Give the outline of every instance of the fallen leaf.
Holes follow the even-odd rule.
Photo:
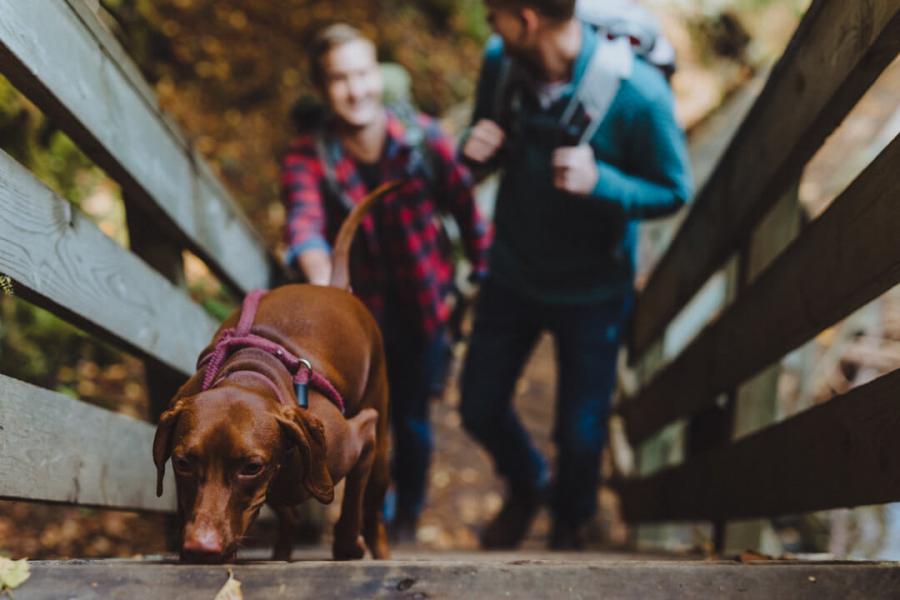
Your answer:
[[[214,600],[243,600],[240,581],[234,578],[232,570],[228,569],[229,578],[225,584],[217,594]]]
[[[30,568],[27,559],[23,559],[16,561],[6,558],[0,556],[0,593],[17,588],[30,577]]]
[[[770,561],[775,560],[774,557],[751,550],[746,550],[740,555],[738,560],[743,563],[751,562],[766,561]]]

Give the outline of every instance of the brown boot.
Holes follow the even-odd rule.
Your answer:
[[[528,492],[522,492],[510,491],[500,511],[486,527],[480,537],[481,548],[487,550],[513,549],[518,547],[527,534],[538,511],[545,500],[545,492],[532,490]]]

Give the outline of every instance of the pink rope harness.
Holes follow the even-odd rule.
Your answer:
[[[261,298],[266,294],[267,290],[255,289],[246,296],[243,303],[240,318],[237,326],[223,331],[213,350],[199,359],[197,368],[206,367],[201,390],[206,391],[212,386],[226,358],[236,349],[252,347],[260,349],[278,358],[293,375],[292,379],[298,398],[298,404],[305,408],[305,387],[308,386],[327,397],[343,414],[345,409],[344,401],[339,391],[324,376],[313,370],[311,363],[307,360],[294,355],[281,345],[269,339],[250,333]]]

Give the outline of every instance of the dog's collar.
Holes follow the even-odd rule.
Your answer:
[[[311,387],[329,399],[343,414],[345,410],[344,401],[339,391],[322,375],[313,369],[312,364],[309,360],[296,356],[278,343],[250,332],[260,301],[269,290],[255,289],[246,296],[242,306],[240,319],[237,326],[223,331],[212,351],[200,357],[197,365],[198,369],[205,367],[201,391],[207,391],[214,383],[226,358],[237,349],[251,347],[260,349],[279,359],[291,373],[298,404],[303,408],[307,408],[306,388]]]

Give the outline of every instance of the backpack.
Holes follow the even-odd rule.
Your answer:
[[[576,5],[576,18],[592,26],[597,32],[611,40],[622,38],[628,40],[635,55],[656,67],[670,80],[676,69],[676,58],[673,46],[663,33],[659,21],[653,13],[634,0],[577,0]]]
[[[592,27],[598,34],[597,47],[579,84],[557,125],[554,145],[577,145],[588,142],[597,131],[618,92],[621,82],[630,76],[635,58],[641,59],[658,68],[669,82],[676,69],[674,48],[664,36],[658,21],[652,13],[632,0],[577,0],[575,10],[576,18]],[[523,67],[505,54],[501,62],[494,112],[500,125],[512,137],[517,136],[523,99],[521,93],[529,78]]]

